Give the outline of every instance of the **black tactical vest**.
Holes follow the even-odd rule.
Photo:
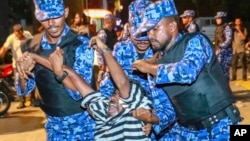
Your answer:
[[[106,45],[112,50],[113,50],[115,43],[118,41],[117,38],[116,32],[114,30],[110,31],[106,29],[103,30],[105,31],[107,36]]]
[[[67,93],[63,85],[57,82],[57,81],[53,72],[42,66],[38,64],[36,64],[34,71],[36,77],[35,78],[36,83],[38,88],[41,99],[41,104],[40,106],[43,111],[47,114],[51,116],[66,116],[81,112],[83,112],[83,110],[80,105],[82,101],[76,101],[71,98]],[[73,67],[76,47],[77,48],[82,42],[77,39],[77,35],[72,32],[68,32],[63,38],[62,36],[61,42],[58,46],[62,48],[64,52],[68,52],[64,54],[64,65],[68,66]],[[37,53],[38,54],[47,57],[53,52],[54,52],[56,48],[57,47],[52,45],[52,49],[48,49],[44,50],[40,45],[40,41],[39,39],[39,44],[35,44],[31,45],[28,49],[27,47],[26,50]]]
[[[166,84],[162,85],[165,92],[169,95],[175,109],[179,123],[183,123],[187,125],[198,122],[214,114],[228,106],[234,101],[233,97],[232,92],[223,74],[220,66],[214,53],[211,62],[205,65],[205,66],[201,71],[196,80],[191,84],[184,84],[174,83]],[[180,61],[183,57],[185,52],[187,42],[194,36],[200,34],[196,33],[187,34],[182,37],[183,38],[171,47],[165,54],[157,63],[159,64],[164,63],[164,64],[173,63]]]

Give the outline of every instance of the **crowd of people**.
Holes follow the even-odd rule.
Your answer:
[[[230,66],[232,66],[232,75],[231,80],[236,80],[237,62],[241,61],[243,72],[242,80],[247,80],[247,56],[245,51],[250,45],[250,41],[246,44],[247,30],[243,25],[240,17],[235,18],[234,25],[228,25],[227,11],[218,11],[215,16],[217,27],[215,31],[214,45],[204,34],[200,33],[199,27],[194,20],[196,11],[189,9],[179,15],[174,0],[161,0],[157,1],[143,0],[135,0],[130,3],[128,13],[129,17],[120,36],[117,36],[116,28],[116,17],[112,14],[106,15],[103,19],[103,28],[96,33],[91,32],[85,15],[77,12],[72,23],[65,23],[70,11],[64,0],[34,0],[35,12],[35,17],[43,27],[40,33],[33,35],[26,33],[19,24],[13,26],[13,34],[8,39],[0,51],[0,55],[5,53],[8,48],[13,49],[13,65],[16,71],[16,80],[15,85],[17,93],[20,97],[25,97],[37,88],[39,92],[39,106],[46,115],[47,121],[45,128],[48,141],[83,141],[88,140],[137,141],[172,141],[229,140],[230,132],[229,126],[239,124],[242,118],[235,104],[235,99],[229,85],[230,77]],[[23,35],[18,38],[18,34]]]

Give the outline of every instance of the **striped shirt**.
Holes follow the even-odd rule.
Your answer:
[[[143,122],[137,119],[132,116],[131,111],[137,108],[141,108],[142,107],[146,109],[152,109],[152,104],[148,97],[144,96],[142,89],[139,84],[133,83],[131,83],[131,88],[129,96],[127,99],[120,98],[121,102],[122,100],[123,110],[115,116],[113,117],[109,117],[107,113],[109,103],[109,99],[101,95],[99,91],[91,93],[84,98],[82,102],[82,107],[87,108],[92,112],[95,118],[96,126],[95,137],[95,141],[150,141],[150,137],[149,139],[142,130],[143,125],[145,124]]]

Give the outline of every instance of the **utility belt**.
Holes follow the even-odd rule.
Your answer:
[[[242,121],[243,118],[241,117],[239,111],[237,107],[233,105],[230,105],[217,113],[210,116],[205,119],[198,122],[194,124],[185,124],[179,123],[183,126],[192,130],[201,130],[206,129],[211,130],[213,127],[215,125],[223,119],[227,117],[229,117],[231,120],[233,124],[235,124],[241,121]]]

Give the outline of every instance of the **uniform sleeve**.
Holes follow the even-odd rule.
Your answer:
[[[16,78],[15,83],[15,87],[18,95],[21,96],[25,96],[31,93],[34,89],[36,85],[34,76],[30,76],[26,83],[25,88],[25,89],[22,93],[19,81],[19,77]]]
[[[157,134],[159,133],[166,128],[172,123],[173,123],[176,117],[175,111],[170,100],[168,96],[163,90],[159,88],[155,88],[153,92],[152,91],[153,103],[153,107],[155,110],[154,115],[158,116],[159,122],[158,124],[153,124],[153,128],[154,130]]]
[[[104,77],[104,78],[100,83],[100,91],[102,94],[104,96],[108,98],[112,96],[114,94],[115,86],[114,88],[114,83],[110,77],[110,76],[109,72],[105,72]]]
[[[233,32],[232,28],[230,26],[226,26],[224,31],[223,32],[223,33],[225,37],[225,41],[218,46],[222,49],[224,49],[232,46],[229,45],[232,44]]]
[[[205,64],[210,62],[213,54],[213,51],[211,46],[208,41],[205,37],[201,35],[198,35],[190,39],[186,45],[186,49],[183,57],[179,62],[166,64],[159,64],[158,66],[156,78],[156,84],[173,83],[173,82],[180,83],[192,83],[197,77],[204,66]]]
[[[88,42],[90,41],[86,38],[85,38],[82,40],[83,44],[79,46],[76,50],[75,60],[73,68],[88,84],[91,84],[92,79],[93,75],[94,63],[94,51],[93,49],[88,47]],[[82,97],[79,91],[73,91],[69,89],[66,89],[66,90],[73,99],[78,100],[82,99]]]

